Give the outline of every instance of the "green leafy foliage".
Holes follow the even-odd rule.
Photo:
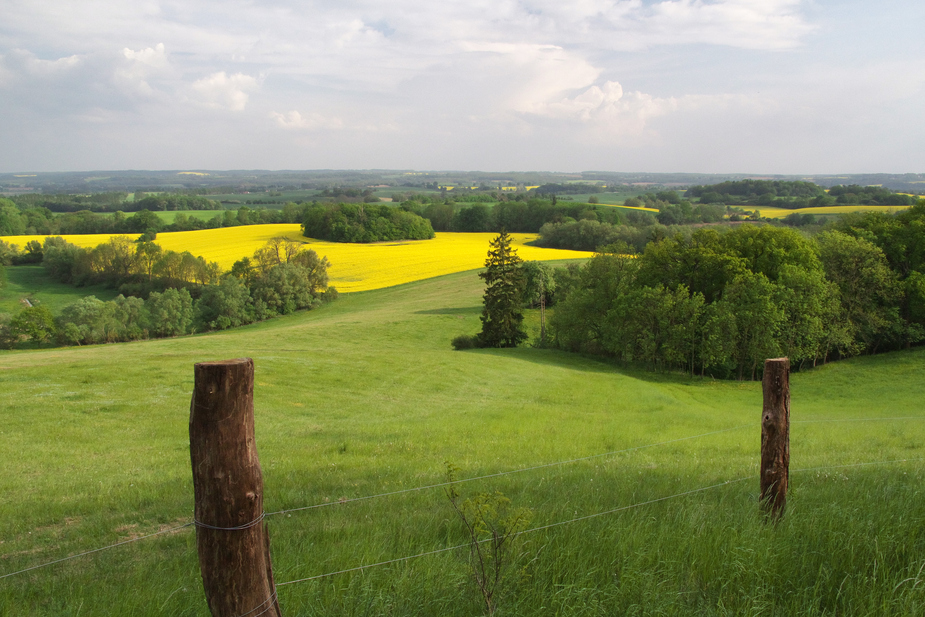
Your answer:
[[[642,363],[654,369],[680,368],[686,371],[753,379],[759,377],[763,359],[786,354],[796,366],[908,345],[925,339],[923,272],[913,269],[903,282],[879,246],[852,233],[830,230],[810,239],[789,228],[746,226],[722,233],[710,228],[651,242],[638,260],[618,255],[598,255],[578,271],[578,276],[557,292],[562,299],[551,321],[557,342],[564,348],[612,355],[624,361]],[[895,263],[922,268],[915,249],[902,253],[894,243],[884,242],[893,252]],[[899,232],[883,236],[900,237]]]
[[[479,591],[487,613],[492,615],[497,608],[498,597],[505,584],[510,584],[511,573],[515,568],[520,556],[515,543],[519,534],[526,530],[533,517],[532,511],[528,508],[513,506],[511,500],[498,490],[493,493],[484,492],[461,501],[460,494],[454,483],[459,469],[447,462],[447,478],[450,483],[446,490],[447,497],[455,513],[463,525],[469,546],[469,567],[474,583]]]
[[[43,305],[24,307],[9,323],[9,336],[11,341],[28,340],[38,343],[43,343],[49,340],[54,336],[56,331],[53,317],[50,310]]]
[[[355,242],[362,243],[411,239],[429,239],[434,237],[434,231],[429,221],[418,215],[401,209],[382,205],[360,204],[315,204],[306,211],[302,226],[303,234],[307,237],[337,242]]]
[[[122,289],[149,289],[146,300],[139,296],[120,295],[111,301],[103,301],[92,295],[64,307],[46,336],[35,330],[24,329],[29,312],[25,311],[4,327],[2,336],[5,347],[25,342],[46,343],[56,334],[58,343],[69,345],[97,344],[141,339],[180,336],[196,331],[222,330],[317,306],[337,298],[337,290],[328,286],[327,259],[286,238],[275,238],[256,251],[254,257],[239,260],[228,274],[218,277],[218,267],[188,253],[165,252],[151,242],[134,243],[123,237],[116,237],[88,252],[59,238],[47,238],[43,247],[45,269],[57,279],[72,282],[92,280],[91,272],[106,272],[111,282],[122,282]]]
[[[542,297],[548,307],[555,303],[555,282],[552,268],[542,262],[534,261],[526,261],[522,263],[523,283],[522,297],[525,307],[532,308],[540,306]]]

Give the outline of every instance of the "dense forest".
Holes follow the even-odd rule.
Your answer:
[[[411,239],[429,239],[434,237],[434,231],[429,221],[414,213],[403,209],[373,204],[314,204],[306,208],[302,225],[303,234],[307,237],[337,242],[355,242],[362,243]]]
[[[520,194],[500,202],[491,207],[482,203],[460,204],[449,200],[418,198],[402,202],[400,207],[427,218],[436,231],[473,232],[492,232],[539,233],[543,236],[540,245],[590,251],[607,242],[595,243],[586,241],[575,243],[555,237],[557,229],[581,224],[586,228],[604,229],[627,224],[645,226],[660,222],[667,225],[720,221],[726,213],[725,206],[692,204],[679,198],[675,191],[646,194],[625,200],[628,209],[592,203],[558,201],[555,196],[545,199]],[[639,208],[650,208],[659,212],[644,211]],[[564,234],[571,237],[570,230]]]
[[[606,252],[556,278],[557,307],[551,322],[557,344],[566,349],[604,354],[657,369],[677,369],[722,377],[755,378],[764,358],[787,355],[797,367],[864,353],[874,353],[918,344],[925,340],[925,202],[898,214],[869,213],[848,216],[831,228],[810,238],[790,228],[748,225],[725,230],[706,228],[650,242],[638,257]]]

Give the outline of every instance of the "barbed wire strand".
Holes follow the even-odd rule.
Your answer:
[[[266,513],[266,516],[271,516],[314,509],[391,496],[445,487],[453,484],[476,481],[535,470],[611,456],[669,444],[753,427],[752,423],[711,432],[618,450],[572,459],[490,474],[382,493],[353,498],[348,498],[301,507],[285,509]],[[925,420],[925,417],[898,417],[894,418],[875,418],[819,420],[804,420],[791,422],[798,423],[858,422],[875,421]]]
[[[246,613],[240,615],[237,617],[259,617],[275,607],[275,603],[278,597],[277,592],[274,590],[270,597],[260,604]],[[261,612],[254,614],[258,609],[264,608]]]
[[[45,563],[7,574],[0,575],[0,579],[13,576],[78,558],[136,542],[160,535],[177,531],[194,525],[193,521],[179,526],[163,530],[135,538],[123,541],[106,546],[94,549]]]
[[[885,421],[916,420],[925,420],[925,416],[907,416],[905,417],[877,418],[822,419],[806,420],[795,420],[791,421],[791,424],[802,424],[825,423],[839,423],[862,422]]]
[[[653,499],[613,509],[542,526],[519,532],[514,535],[521,535],[565,525],[636,508],[693,494],[754,479],[759,476],[753,474],[748,476],[686,491],[668,496]],[[466,543],[458,545],[394,559],[304,578],[281,583],[277,583],[277,587],[315,580],[343,574],[406,561],[413,559],[456,550],[468,547],[472,543]],[[887,461],[882,461],[797,469],[790,472],[800,472],[834,468],[839,468],[921,461],[925,459],[902,459]],[[478,543],[483,543],[491,540],[487,539]]]
[[[704,491],[736,482],[756,477],[750,476],[739,480],[729,481],[676,494],[618,508],[544,526],[534,528],[513,534],[520,535],[609,514],[679,497],[686,495]],[[277,583],[277,587],[319,579],[346,573],[354,572],[385,565],[397,563],[417,558],[457,550],[471,546],[471,541],[467,543],[385,561],[372,564],[367,564],[343,570],[285,582]],[[491,541],[490,537],[477,543],[483,543]]]
[[[259,524],[264,520],[266,513],[262,513],[255,519],[248,523],[233,527],[220,527],[207,524],[194,519],[193,523],[195,526],[207,529],[221,531],[236,531],[249,529]]]
[[[532,467],[431,485],[346,500],[266,513],[247,526],[229,529],[235,530],[248,528],[268,516],[364,500],[441,487],[539,469],[576,462],[658,446],[741,429],[749,424],[728,429],[651,444],[595,455]],[[218,529],[192,521],[182,525],[87,551],[6,574],[0,575],[0,580],[67,561],[147,539],[193,526],[201,526],[214,529]],[[898,459],[890,461],[868,462],[844,465],[825,466],[792,470],[791,473],[807,471],[907,462],[921,462],[924,458],[915,459]],[[395,562],[391,561],[318,576],[314,579]],[[692,491],[697,492],[730,483],[742,481],[740,479]],[[434,553],[426,553],[397,560],[401,561]],[[586,518],[592,518],[619,510],[590,515]],[[684,495],[681,494],[659,499],[658,501]],[[433,552],[437,553],[452,549],[441,549]],[[625,509],[636,506],[628,506],[621,509]],[[645,505],[649,502],[638,505]]]
[[[925,458],[914,458],[912,459],[898,459],[887,461],[864,462],[840,465],[831,465],[790,470],[790,473],[804,472],[809,471],[815,471],[829,469],[833,469],[857,467],[888,464],[910,462],[918,462],[925,461]]]
[[[579,462],[656,447],[673,443],[705,437],[738,430],[753,426],[752,424],[748,424],[716,431],[649,444],[622,449],[594,455],[549,463],[524,468],[427,485],[394,491],[322,503],[309,506],[287,509],[267,513],[266,516],[270,516],[314,509],[350,503],[384,497],[445,487],[450,485],[482,480]]]
[[[400,490],[302,507],[271,512],[262,514],[253,524],[259,523],[264,517],[269,516],[313,509],[353,502],[443,487],[459,483],[469,482],[572,463],[674,443],[742,429],[752,425],[740,425],[740,426],[724,429],[707,433],[639,446],[570,460],[554,462],[528,468],[514,470],[431,485]],[[199,523],[194,520],[181,526],[84,552],[0,576],[1,579],[24,573],[113,548],[191,526],[195,525],[215,529],[219,528]]]

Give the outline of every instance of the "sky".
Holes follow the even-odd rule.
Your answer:
[[[0,172],[117,170],[382,169],[513,171],[585,171],[808,174],[925,172],[925,4],[919,0],[662,0],[465,0],[278,0],[256,1],[228,0],[0,0]]]

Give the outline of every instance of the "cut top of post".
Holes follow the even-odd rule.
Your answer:
[[[252,358],[239,358],[230,360],[196,363],[194,367],[194,386],[193,405],[191,409],[190,423],[202,423],[219,422],[241,413],[252,413],[254,374],[254,364]]]

